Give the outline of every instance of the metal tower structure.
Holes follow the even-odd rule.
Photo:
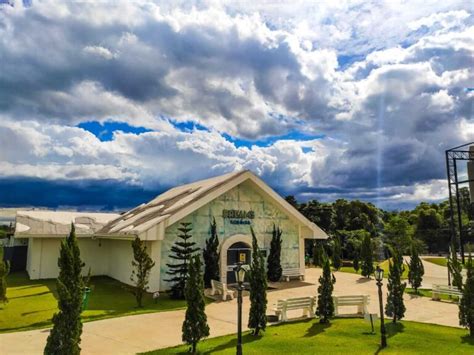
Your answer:
[[[459,241],[460,252],[463,265],[465,261],[464,250],[464,232],[462,219],[461,206],[460,185],[465,184],[470,182],[474,182],[474,177],[468,177],[468,179],[460,181],[458,174],[458,161],[474,162],[474,150],[468,148],[474,146],[474,142],[472,142],[446,150],[446,160],[448,184],[449,189],[450,219],[451,241]]]

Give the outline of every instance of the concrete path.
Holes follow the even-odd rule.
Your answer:
[[[131,316],[84,323],[81,346],[83,354],[131,354],[181,344],[181,327],[184,316],[184,310]],[[406,319],[422,322],[433,323],[451,326],[458,326],[458,305],[444,302],[437,302],[425,297],[413,297],[405,294]],[[42,354],[44,346],[49,330],[34,330],[23,332],[0,334],[0,354]],[[337,272],[334,295],[369,294],[371,299],[368,310],[372,313],[378,313],[378,302],[377,289],[374,280],[367,280],[354,274]],[[212,337],[236,332],[236,300],[225,302],[216,302],[205,307]],[[289,283],[294,287],[268,292],[268,305],[269,313],[278,299],[302,296],[311,296],[316,294],[316,283],[321,273],[321,269],[307,269],[306,283],[296,282]],[[244,317],[243,324],[246,325],[249,306],[248,297],[244,297],[243,313]],[[355,313],[355,308],[347,307],[347,313]],[[300,316],[302,312],[293,312],[290,316]],[[386,296],[386,291],[384,286],[384,299]]]
[[[422,261],[424,268],[425,273],[423,277],[422,288],[426,288],[430,289],[432,288],[432,284],[436,284],[447,285],[448,283],[447,267],[445,267],[423,260],[425,257],[422,256]]]

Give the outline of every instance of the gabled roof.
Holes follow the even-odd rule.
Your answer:
[[[76,228],[76,235],[81,236],[91,236],[109,222],[120,216],[115,213],[75,212],[63,211],[35,210],[21,211],[16,211],[15,237],[63,237],[69,234],[71,227],[71,223],[74,223]]]
[[[328,237],[320,228],[310,221],[274,191],[259,178],[248,170],[239,171],[187,184],[170,189],[149,202],[141,205],[121,215],[107,224],[95,234],[99,236],[113,236],[140,235],[153,229],[155,233],[163,233],[166,227],[180,220],[211,201],[243,182],[249,180],[256,184],[262,192],[269,197],[287,213],[296,220],[306,231],[305,235],[309,238],[319,238],[324,239]],[[157,237],[147,237],[144,239],[156,239]]]

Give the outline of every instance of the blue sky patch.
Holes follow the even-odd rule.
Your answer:
[[[192,121],[186,121],[180,122],[172,120],[170,120],[170,123],[176,128],[183,132],[191,132],[195,130],[199,130],[210,131],[208,128],[196,122]]]
[[[266,137],[266,138],[255,140],[248,140],[246,139],[233,137],[227,134],[221,134],[227,141],[234,143],[236,147],[246,147],[250,148],[253,146],[266,147],[271,145],[277,141],[282,140],[290,140],[305,141],[324,138],[326,136],[323,134],[316,135],[314,134],[308,134],[298,131],[293,131],[284,135]]]
[[[76,126],[88,131],[95,135],[99,140],[104,141],[111,141],[113,137],[113,133],[116,131],[121,131],[127,133],[139,134],[152,131],[152,130],[142,127],[135,127],[123,122],[108,121],[103,123],[96,121],[89,121],[87,122],[83,122]]]

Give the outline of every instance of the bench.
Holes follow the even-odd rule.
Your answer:
[[[458,288],[454,286],[442,285],[437,284],[433,284],[432,287],[432,300],[440,300],[440,295],[443,294],[451,296],[455,296],[458,297],[459,301],[460,301],[463,295],[461,290]]]
[[[297,278],[302,281],[304,280],[304,275],[299,268],[292,268],[290,269],[284,269],[282,272],[282,278],[286,280],[288,283],[290,280],[290,278]]]
[[[335,311],[335,316],[339,316],[339,312],[338,308],[344,306],[358,306],[358,314],[364,315],[368,313],[368,305],[371,298],[367,295],[349,295],[347,296],[333,296],[333,299]]]
[[[225,301],[227,300],[227,296],[230,296],[231,301],[234,297],[235,291],[227,289],[227,285],[226,284],[216,280],[211,280],[211,287],[212,287],[211,291],[211,295],[213,296],[217,294],[221,294],[222,296],[222,300]]]
[[[286,322],[288,319],[287,315],[287,311],[291,310],[295,310],[302,309],[304,317],[310,317],[314,316],[314,310],[316,301],[316,297],[308,297],[292,298],[288,299],[278,300],[276,308],[274,308],[275,315],[280,319],[281,316],[281,322]]]

